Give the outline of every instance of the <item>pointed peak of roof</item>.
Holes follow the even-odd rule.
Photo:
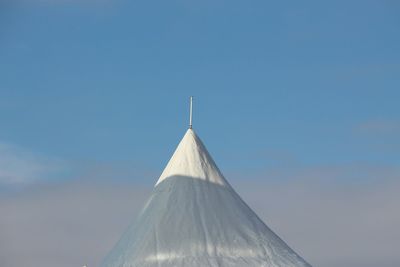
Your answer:
[[[180,176],[199,179],[224,186],[229,185],[226,181],[202,142],[193,129],[189,128],[180,142],[178,146],[161,175],[156,184],[156,186],[164,180],[174,176]]]

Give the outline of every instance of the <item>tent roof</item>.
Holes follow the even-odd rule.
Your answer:
[[[203,144],[193,130],[189,129],[186,133],[157,183],[150,197],[137,219],[128,229],[103,262],[101,267],[249,267],[311,267],[259,219],[257,215],[250,209],[228,183],[220,172]]]
[[[177,175],[186,177],[190,177],[199,179],[221,185],[227,185],[226,181],[201,141],[194,131],[193,129],[188,129],[170,160],[165,168],[156,184],[157,185],[169,177],[172,177]]]

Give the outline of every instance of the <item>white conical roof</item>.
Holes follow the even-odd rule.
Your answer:
[[[102,263],[101,267],[262,267],[311,267],[290,248],[258,218],[226,181],[202,143],[193,130],[189,129],[186,133],[155,186],[152,194],[135,222],[131,225],[117,244]]]
[[[165,168],[156,184],[157,185],[169,177],[178,176],[190,177],[199,179],[221,185],[227,185],[226,181],[201,141],[192,129],[188,129],[170,160]]]

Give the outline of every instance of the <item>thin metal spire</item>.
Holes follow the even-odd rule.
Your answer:
[[[192,129],[192,122],[193,106],[193,96],[190,96],[190,112],[189,125],[189,129]]]

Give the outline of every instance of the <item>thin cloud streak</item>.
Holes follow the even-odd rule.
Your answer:
[[[370,136],[392,136],[397,135],[397,137],[400,133],[400,120],[380,119],[372,119],[367,121],[366,121],[357,125],[356,124],[355,131],[359,133]]]
[[[62,170],[65,163],[62,161],[57,159],[53,159],[40,155],[34,153],[21,147],[11,144],[0,142],[0,185],[24,185],[33,183],[43,179],[53,173]]]

